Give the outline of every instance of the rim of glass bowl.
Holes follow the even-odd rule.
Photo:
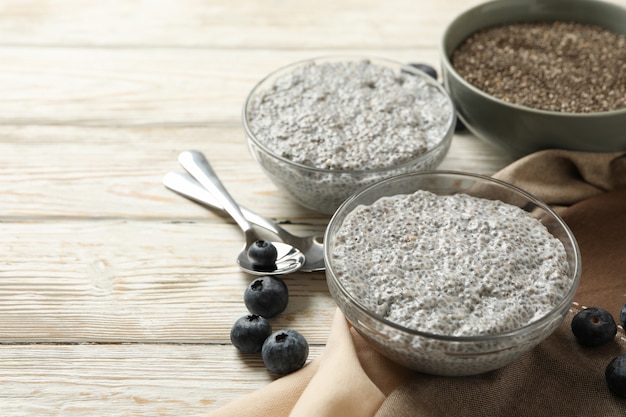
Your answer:
[[[243,105],[242,116],[243,125],[247,136],[253,143],[267,154],[284,163],[300,169],[319,173],[336,174],[370,174],[405,168],[417,162],[428,158],[450,144],[453,137],[456,121],[456,111],[452,100],[444,86],[425,73],[407,64],[384,58],[354,55],[328,55],[300,60],[279,68],[269,73],[256,84],[249,93]],[[368,60],[376,64],[383,65],[399,71],[404,71],[423,78],[430,84],[434,86],[443,94],[451,110],[446,132],[436,145],[417,157],[398,164],[370,169],[363,168],[355,169],[330,169],[301,164],[281,156],[261,142],[252,131],[248,119],[248,108],[252,99],[256,93],[264,88],[267,81],[283,73],[287,73],[295,67],[314,62],[330,62],[349,61],[356,62],[360,60]]]
[[[537,5],[526,0],[494,0],[476,5],[460,13],[452,19],[445,29],[439,45],[440,54],[442,58],[443,67],[454,76],[454,78],[466,88],[486,99],[505,107],[509,107],[518,111],[523,111],[565,118],[586,118],[611,117],[621,115],[626,116],[626,107],[619,109],[605,111],[587,112],[562,112],[535,108],[519,104],[508,102],[489,94],[472,84],[458,73],[452,63],[449,55],[446,50],[446,42],[453,27],[459,20],[476,13],[479,9],[489,8],[499,4],[506,5],[528,5],[528,7],[533,7]],[[616,5],[599,0],[595,3],[601,3],[600,6],[605,7],[619,7]],[[571,9],[572,5],[567,2],[562,3]],[[454,52],[460,43],[453,48],[451,52]],[[499,24],[497,22],[485,27]],[[477,31],[475,31],[467,35],[469,36]]]
[[[526,198],[553,218],[564,231],[572,247],[574,263],[574,270],[569,272],[573,282],[568,291],[559,302],[550,311],[540,318],[521,327],[498,334],[455,336],[426,332],[406,327],[385,318],[371,311],[349,292],[345,288],[335,274],[331,260],[330,244],[324,244],[324,256],[326,260],[326,267],[327,279],[331,279],[342,294],[352,305],[366,315],[386,325],[411,335],[444,341],[471,342],[498,341],[496,340],[507,339],[524,334],[536,327],[540,327],[545,323],[553,319],[555,313],[567,310],[580,283],[582,270],[580,250],[577,242],[571,230],[561,218],[551,208],[531,194],[518,187],[501,180],[483,175],[450,170],[431,170],[415,173],[404,174],[383,180],[366,187],[345,200],[332,217],[324,235],[324,242],[331,242],[330,229],[344,213],[346,207],[374,188],[384,188],[388,183],[401,181],[406,178],[421,176],[445,176],[476,180],[478,182],[488,182],[505,188]]]

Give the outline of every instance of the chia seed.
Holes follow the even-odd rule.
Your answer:
[[[497,98],[515,104],[550,111],[574,113],[602,112],[626,108],[626,37],[598,26],[572,22],[553,21],[549,22],[531,22],[500,25],[483,29],[471,35],[452,53],[451,62],[460,75],[476,87]]]
[[[363,187],[392,176],[436,168],[446,156],[452,139],[455,116],[452,101],[440,84],[425,74],[392,62],[363,59],[339,61],[322,59],[287,68],[264,82],[249,97],[244,114],[249,133],[254,137],[248,141],[251,152],[271,180],[299,204],[322,213],[332,214],[345,199]]]
[[[332,259],[337,279],[352,296],[377,315],[407,328],[439,335],[466,336],[491,335],[518,329],[548,314],[564,297],[571,286],[571,279],[568,275],[569,268],[564,247],[558,239],[551,235],[543,224],[522,209],[506,203],[473,197],[465,194],[441,196],[425,191],[419,191],[413,194],[381,198],[371,205],[358,207],[347,215],[335,237]]]
[[[416,158],[438,145],[449,129],[452,109],[449,99],[437,86],[421,77],[403,73],[367,60],[312,63],[295,67],[292,71],[277,78],[271,87],[258,93],[250,103],[248,117],[250,128],[260,142],[277,154],[296,163],[316,168],[335,170],[372,169],[397,165]]]

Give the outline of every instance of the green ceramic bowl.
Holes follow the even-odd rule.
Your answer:
[[[478,5],[459,15],[446,28],[441,45],[442,73],[445,84],[457,108],[459,117],[473,134],[506,150],[515,156],[520,156],[543,149],[551,148],[603,152],[626,150],[626,109],[592,113],[569,113],[541,110],[509,103],[491,96],[464,80],[451,64],[450,56],[463,40],[480,29],[499,24],[522,22],[557,20],[599,25],[614,32],[626,35],[626,9],[617,5],[596,0],[497,0]]]

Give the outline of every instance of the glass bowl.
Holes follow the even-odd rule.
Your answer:
[[[503,367],[534,347],[551,334],[560,325],[568,311],[580,280],[581,272],[581,260],[578,245],[572,233],[559,216],[543,203],[531,195],[516,187],[501,181],[480,175],[449,171],[431,171],[419,173],[408,174],[385,180],[368,187],[347,199],[340,207],[330,221],[324,237],[325,245],[326,276],[330,293],[347,319],[361,335],[381,353],[399,364],[424,373],[448,376],[474,375]],[[529,213],[560,241],[564,247],[567,266],[563,268],[562,294],[555,296],[548,313],[532,319],[529,324],[511,326],[507,330],[476,334],[468,332],[459,336],[444,334],[443,330],[434,332],[422,331],[406,327],[375,312],[373,308],[368,308],[367,300],[372,290],[354,289],[354,282],[361,284],[368,276],[368,266],[362,267],[347,262],[351,285],[346,285],[348,273],[338,274],[340,261],[333,256],[337,242],[336,237],[349,213],[363,205],[368,206],[382,197],[413,193],[418,190],[425,190],[441,196],[461,193],[490,200],[497,200],[518,207]],[[367,256],[369,268],[382,268],[374,256],[380,245],[371,243],[380,230],[362,232],[355,238],[368,243]],[[445,262],[456,262],[458,258],[453,256],[448,259],[443,258],[434,261],[434,268],[441,269]],[[371,229],[372,222],[365,213],[360,223]],[[437,304],[444,295],[435,293],[429,300]],[[406,219],[420,215],[418,210],[406,213]],[[397,262],[393,267],[401,269],[407,264],[405,257],[403,262]],[[397,301],[407,307],[410,302],[406,297]],[[424,236],[419,236],[420,243],[430,243]],[[403,242],[392,240],[387,245],[397,245]],[[418,293],[422,287],[417,285],[412,289]],[[460,298],[459,292],[446,295]],[[397,282],[399,274],[390,278]]]
[[[451,99],[441,85],[425,73],[407,65],[385,59],[373,58],[337,56],[311,59],[294,63],[271,73],[253,88],[245,101],[242,117],[250,152],[276,186],[301,205],[318,212],[332,214],[344,200],[358,190],[379,180],[406,173],[435,169],[446,156],[453,136],[456,117]],[[260,122],[255,122],[255,102],[270,93],[275,86],[293,83],[291,76],[295,71],[315,65],[368,62],[391,70],[395,80],[404,86],[412,86],[413,80],[420,87],[409,91],[416,97],[407,109],[420,114],[428,131],[428,145],[425,151],[419,155],[397,160],[374,166],[367,166],[379,149],[375,147],[370,154],[363,154],[359,161],[360,166],[347,168],[337,167],[322,167],[295,161],[282,153],[267,138],[272,135],[264,129]],[[319,116],[316,112],[327,112],[327,106],[316,107],[304,102],[287,106],[286,112],[303,105],[312,124],[322,124],[329,118],[328,124],[333,124],[331,130],[341,130],[350,120],[339,111],[334,114]],[[362,80],[365,88],[377,89],[375,80]],[[401,137],[405,144],[415,143],[416,137]],[[320,147],[317,142],[308,145],[314,154]],[[401,110],[390,104],[386,112],[391,113]],[[348,94],[337,90],[328,90],[330,95]],[[314,140],[326,141],[330,135],[321,135]],[[355,138],[344,130],[344,140]],[[439,104],[439,111],[434,111],[433,101]],[[401,83],[407,77],[413,78],[410,83]],[[308,124],[295,132],[309,130]],[[304,142],[290,134],[298,144]],[[275,126],[281,123],[266,123],[265,126]],[[331,154],[325,161],[336,156]],[[398,100],[393,96],[389,100]],[[391,139],[385,136],[384,141]],[[314,111],[312,107],[320,109]]]

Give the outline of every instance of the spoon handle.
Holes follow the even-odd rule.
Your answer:
[[[238,205],[233,199],[223,185],[202,153],[198,151],[191,150],[182,152],[178,157],[179,162],[189,173],[193,177],[203,186],[216,198],[223,208],[235,221],[246,234],[252,231],[252,224],[245,218]]]
[[[169,172],[163,178],[163,184],[169,189],[195,202],[212,209],[224,212],[223,208],[217,200],[191,176],[185,173],[173,172]],[[266,230],[276,235],[285,241],[289,238],[288,232],[277,224],[249,210],[244,207],[240,206],[241,211],[249,222]]]

